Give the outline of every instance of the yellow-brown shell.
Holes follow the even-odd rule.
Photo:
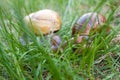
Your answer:
[[[25,15],[24,21],[28,24],[30,28],[36,35],[40,35],[40,33],[44,34],[48,34],[52,32],[57,31],[61,28],[61,20],[59,14],[56,12],[51,10],[45,9],[46,10],[41,10],[30,14],[26,16]]]

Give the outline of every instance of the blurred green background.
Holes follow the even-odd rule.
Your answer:
[[[120,48],[119,42],[114,45],[109,45],[109,44],[113,37],[114,37],[120,33],[120,5],[119,7],[120,1],[118,0],[0,0],[0,80],[90,80],[119,80],[120,78],[120,52],[119,48]],[[111,33],[106,37],[105,37],[101,35],[102,33],[97,36],[93,42],[92,47],[92,48],[87,47],[89,48],[84,49],[83,50],[82,54],[83,55],[74,53],[72,50],[73,43],[69,42],[68,46],[67,47],[63,52],[59,53],[51,51],[50,45],[50,41],[49,40],[45,40],[43,36],[37,36],[30,32],[30,31],[24,23],[23,18],[27,15],[33,12],[44,9],[50,9],[55,11],[59,14],[60,14],[62,21],[62,28],[58,33],[61,37],[63,42],[71,37],[71,35],[72,27],[77,19],[84,14],[90,12],[96,12],[101,14],[105,16],[107,20],[106,25],[106,26],[110,25],[112,28]],[[27,33],[25,34],[30,38],[32,42],[30,44],[29,41],[26,45],[22,45],[19,40],[23,33]],[[43,44],[38,41],[42,39],[46,42]],[[82,48],[80,45],[79,48],[80,49],[84,48],[82,44]]]

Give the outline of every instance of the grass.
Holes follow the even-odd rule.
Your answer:
[[[84,80],[88,79],[93,80],[97,79],[100,80],[119,80],[120,78],[120,44],[119,42],[115,44],[110,44],[111,40],[117,35],[120,34],[120,30],[119,11],[120,11],[119,0],[84,0],[86,1],[80,0],[26,0],[0,0],[0,80]],[[50,47],[50,36],[47,41],[43,36],[37,36],[32,33],[24,22],[23,17],[28,14],[42,9],[47,9],[45,8],[51,9],[59,13],[61,17],[62,21],[62,28],[58,33],[61,37],[63,42],[67,41],[71,36],[72,27],[76,20],[85,13],[90,12],[95,12],[103,14],[107,19],[107,21],[100,32],[95,34],[92,43],[88,43],[88,41],[84,41],[83,43],[78,45],[74,45],[72,42],[68,42],[68,44],[66,48],[62,52],[58,53],[53,52]],[[23,46],[19,40],[23,33],[25,33],[26,37],[25,42],[27,43]],[[106,34],[104,27],[107,27],[109,24],[112,28],[110,33],[106,36],[105,34]],[[81,53],[71,51],[73,47],[77,47],[77,50],[83,49]],[[84,44],[87,44],[86,48],[83,48]],[[41,40],[45,41],[42,43],[40,43],[40,39]],[[92,37],[94,36],[89,36]]]

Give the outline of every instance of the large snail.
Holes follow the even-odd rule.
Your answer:
[[[55,33],[60,30],[61,28],[61,19],[58,13],[52,10],[46,9],[42,10],[40,10],[36,12],[30,14],[24,17],[24,20],[26,24],[27,24],[29,28],[35,35],[40,36],[42,34],[45,36],[51,34],[53,34],[52,38],[50,39],[52,39],[51,42],[52,49],[56,49],[58,47],[58,43],[60,46],[61,40],[58,40],[60,39],[59,36],[55,35],[57,34],[54,35],[53,33]],[[57,39],[55,38],[59,38]]]

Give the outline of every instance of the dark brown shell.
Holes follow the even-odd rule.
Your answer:
[[[57,51],[61,43],[61,38],[57,35],[53,35],[51,39],[52,50]]]
[[[78,19],[74,25],[72,29],[72,36],[76,35],[74,34],[85,35],[89,35],[89,34],[91,28],[96,28],[97,26],[102,24],[106,22],[106,21],[105,17],[100,14],[94,13],[87,13],[85,14]]]

